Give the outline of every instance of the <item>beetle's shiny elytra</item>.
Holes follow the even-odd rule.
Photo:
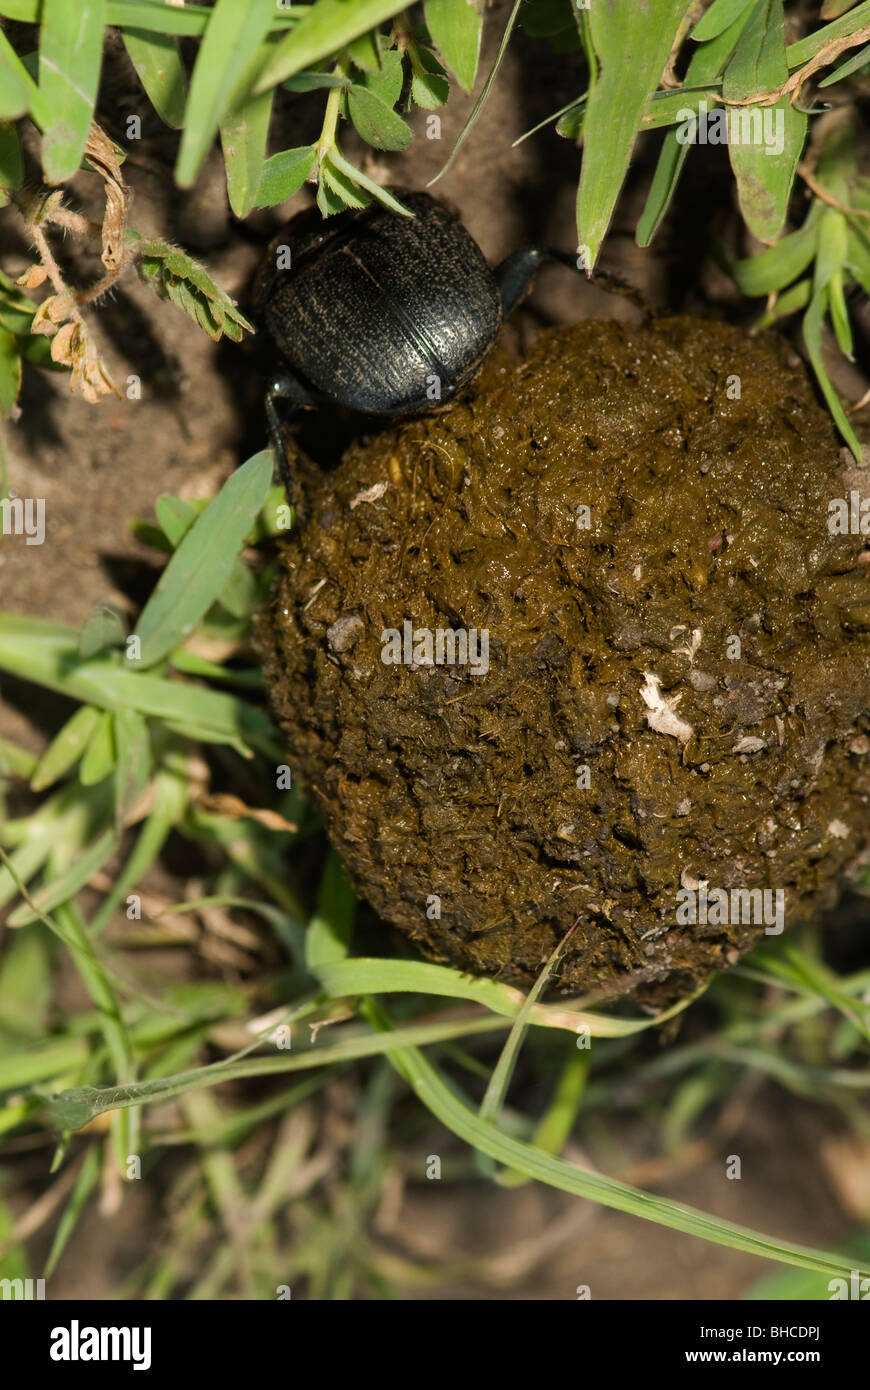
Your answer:
[[[284,359],[266,389],[266,411],[270,440],[289,500],[301,517],[301,494],[290,462],[275,402],[280,398],[298,407],[334,404],[384,418],[424,413],[447,401],[472,380],[491,347],[503,320],[522,296],[542,261],[549,256],[578,270],[574,255],[531,248],[514,253],[492,271],[471,235],[444,204],[427,194],[393,190],[414,215],[399,216],[378,203],[323,220],[316,208],[299,214],[273,239],[255,284],[259,317]]]
[[[263,311],[264,324],[292,370],[322,397],[367,414],[394,416],[421,412],[452,396],[474,376],[501,325],[503,305],[496,279],[475,241],[443,204],[420,193],[402,196],[415,217],[402,218],[377,205],[323,222],[317,210],[301,214],[286,227],[278,242],[289,247],[290,269],[273,271]]]

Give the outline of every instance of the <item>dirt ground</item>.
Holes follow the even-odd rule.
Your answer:
[[[141,376],[142,400],[108,398],[96,408],[69,394],[64,377],[28,371],[20,420],[5,433],[9,480],[22,494],[46,498],[47,541],[40,549],[11,537],[0,548],[0,608],[80,625],[101,598],[131,609],[146,592],[153,555],[130,536],[128,520],[148,516],[162,491],[203,495],[265,442],[261,401],[262,362],[252,347],[214,346],[189,319],[131,277],[90,315],[115,380]],[[578,1285],[589,1284],[594,1299],[719,1299],[735,1298],[776,1266],[531,1185],[515,1192],[472,1184],[417,1184],[406,1188],[400,1217],[409,1254],[463,1263],[469,1272],[446,1287],[407,1290],[411,1298],[573,1299]],[[855,1225],[856,1211],[823,1154],[830,1117],[765,1086],[728,1134],[712,1134],[694,1150],[692,1165],[681,1172],[645,1153],[648,1137],[634,1122],[612,1120],[605,1143],[592,1141],[584,1154],[605,1171],[766,1233],[833,1249]],[[573,248],[578,151],[549,127],[514,150],[511,142],[578,92],[569,63],[519,35],[482,117],[436,191],[455,206],[492,263],[525,243]],[[143,114],[143,138],[132,149],[124,172],[135,193],[130,222],[140,232],[174,239],[205,260],[215,279],[245,307],[251,277],[265,243],[282,219],[310,201],[305,190],[277,211],[253,215],[243,227],[228,213],[219,158],[213,157],[194,191],[180,194],[170,182],[175,141],[148,112],[119,48],[110,53],[112,79],[99,118],[122,144],[126,114]],[[732,191],[722,151],[695,152],[669,225],[652,252],[638,250],[631,234],[656,147],[653,141],[631,178],[602,260],[673,311],[721,314],[733,303],[726,280],[704,261],[710,230],[729,223]],[[89,1211],[53,1281],[53,1296],[110,1298],[163,1219],[160,1191],[140,1183],[111,1223]],[[526,341],[540,326],[598,316],[634,317],[633,307],[554,266],[541,272],[537,286],[505,332],[516,342]],[[421,112],[414,119],[418,135],[405,155],[362,159],[368,173],[420,189],[443,165],[472,103],[456,91],[442,114],[441,140],[427,140]],[[59,719],[56,702],[4,681],[0,733],[38,750]],[[284,147],[309,140],[319,124],[319,101],[285,102],[276,136]],[[0,212],[3,269],[15,275],[30,261],[16,215]],[[47,1150],[20,1150],[16,1208],[46,1180]],[[95,176],[80,175],[70,190],[79,207],[96,216],[102,191]],[[488,60],[510,6],[499,0],[488,10]],[[740,1183],[725,1178],[725,1156],[736,1148],[744,1159]],[[97,262],[76,254],[71,263],[82,284],[97,273]]]
[[[417,1300],[576,1300],[580,1286],[588,1286],[592,1300],[731,1301],[780,1267],[533,1184],[514,1192],[468,1183],[417,1183],[406,1188],[388,1223],[381,1222],[372,1235],[378,1246],[435,1269],[446,1266],[455,1272],[449,1279],[424,1286],[407,1283],[401,1296]],[[821,1248],[836,1248],[854,1227],[857,1213],[847,1209],[842,1191],[820,1160],[820,1116],[766,1094],[733,1136],[744,1162],[741,1182],[727,1180],[724,1160],[732,1145],[699,1145],[684,1167],[642,1158],[643,1138],[637,1126],[614,1124],[609,1135],[614,1151],[601,1166],[608,1175],[647,1185],[657,1193],[767,1234]],[[54,1299],[112,1299],[125,1276],[137,1266],[168,1218],[159,1185],[141,1182],[125,1190],[124,1207],[108,1221],[93,1205],[82,1218],[69,1248],[50,1283]],[[22,1195],[38,1188],[48,1149],[21,1164]],[[452,1139],[442,1133],[428,1135],[415,1168],[422,1172],[424,1155],[441,1143],[449,1154]],[[32,1243],[35,1269],[47,1249],[48,1240],[41,1237]],[[588,1165],[591,1153],[574,1145],[564,1155]],[[442,1172],[449,1177],[449,1157]]]

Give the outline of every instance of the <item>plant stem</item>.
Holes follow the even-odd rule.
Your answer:
[[[335,147],[342,92],[343,87],[334,87],[329,90],[321,133],[316,145],[318,175],[325,159]],[[342,77],[346,75],[345,68],[341,62],[337,62],[333,69],[333,74]]]

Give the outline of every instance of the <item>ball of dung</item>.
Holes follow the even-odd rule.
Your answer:
[[[870,480],[841,449],[802,369],[775,337],[752,339],[725,325],[673,317],[638,329],[596,321],[544,332],[525,359],[492,358],[470,391],[442,412],[388,428],[350,449],[336,472],[309,481],[311,522],[283,548],[275,595],[260,627],[271,704],[289,753],[360,893],[429,957],[528,987],[570,927],[575,927],[554,978],[561,992],[668,1001],[833,897],[842,878],[864,862],[870,833],[870,567],[860,522]]]

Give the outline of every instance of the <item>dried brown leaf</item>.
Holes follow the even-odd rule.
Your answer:
[[[70,390],[77,390],[90,403],[95,403],[103,396],[111,393],[120,394],[112,381],[107,369],[100,358],[83,321],[78,321],[75,326],[75,330],[71,347],[71,358],[72,368]]]
[[[65,290],[58,294],[48,296],[38,306],[34,314],[31,326],[31,333],[37,335],[54,336],[59,326],[69,318],[74,306],[73,296],[70,291]]]
[[[295,831],[298,827],[273,810],[251,808],[238,797],[224,793],[214,793],[204,798],[202,803],[205,808],[233,820],[243,818],[254,820],[269,829],[279,831]]]
[[[76,334],[77,325],[72,322],[68,322],[60,328],[54,337],[51,344],[50,353],[52,360],[58,363],[73,364],[74,341]]]
[[[48,273],[45,267],[39,264],[33,264],[23,274],[16,279],[15,284],[26,289],[34,289],[39,287],[44,283],[47,278]]]
[[[126,255],[124,241],[130,192],[124,180],[113,143],[97,123],[92,122],[84,153],[91,165],[104,181],[106,206],[101,229],[102,245],[101,260],[110,273],[117,273],[125,263]]]

